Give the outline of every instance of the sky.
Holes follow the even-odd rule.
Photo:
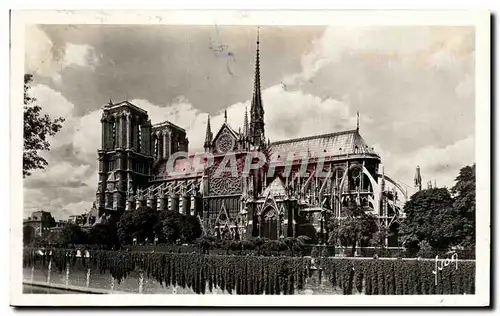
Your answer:
[[[475,163],[475,70],[474,27],[429,26],[351,27],[329,26],[322,27],[260,26],[261,80],[267,137],[273,141],[352,129],[356,128],[356,112],[360,112],[360,132],[366,142],[378,152],[389,176],[412,186],[416,165],[420,166],[424,184],[430,180],[440,186],[451,187],[461,167]],[[100,125],[101,109],[110,99],[114,102],[126,100],[147,110],[153,124],[167,120],[186,128],[191,152],[203,147],[207,118],[210,113],[212,130],[215,134],[223,121],[223,112],[227,110],[229,124],[236,128],[242,126],[245,108],[249,108],[252,95],[257,27],[243,26],[188,26],[146,25],[142,26],[84,25],[31,25],[26,28],[25,47],[25,72],[35,75],[31,92],[46,113],[66,119],[61,131],[50,140],[51,150],[42,154],[50,164],[43,170],[38,170],[24,180],[24,217],[39,209],[50,211],[59,220],[89,210],[94,200],[97,182],[97,150],[100,145]]]

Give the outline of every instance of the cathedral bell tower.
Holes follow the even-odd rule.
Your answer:
[[[99,179],[96,197],[99,212],[98,216],[118,214],[125,209],[126,196],[135,192],[137,188],[147,184],[151,173],[151,167],[153,162],[151,140],[151,122],[148,117],[147,112],[126,101],[113,104],[111,100],[108,104],[104,106],[101,122],[101,147],[98,151],[99,167]]]

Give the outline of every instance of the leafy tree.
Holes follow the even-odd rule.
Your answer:
[[[262,247],[263,249],[268,251],[269,252],[276,251],[278,256],[280,255],[280,252],[285,250],[288,248],[287,246],[283,241],[279,240],[268,240]]]
[[[283,239],[284,244],[286,245],[291,252],[292,257],[297,252],[302,252],[307,241],[311,240],[311,238],[307,236],[303,235],[296,237],[287,237]]]
[[[183,242],[191,243],[201,236],[203,232],[200,222],[197,216],[189,215],[181,215],[180,229],[180,233],[183,240]]]
[[[117,229],[115,225],[109,224],[96,224],[89,230],[88,235],[88,243],[94,245],[98,245],[103,247],[109,249],[119,246],[119,241],[117,233]]]
[[[30,225],[24,225],[23,228],[23,244],[26,245],[31,244],[35,236],[35,232],[34,228]]]
[[[154,229],[158,220],[158,216],[156,212],[149,207],[141,207],[137,209],[125,211],[120,218],[117,225],[117,229],[118,237],[122,245],[123,244],[130,244],[135,237],[139,241],[150,240],[154,240],[155,233]]]
[[[475,163],[471,166],[466,166],[461,169],[456,179],[455,178],[456,183],[451,189],[451,193],[454,199],[453,207],[459,211],[462,220],[462,224],[459,233],[461,241],[459,245],[470,248],[475,246],[475,236],[476,198]]]
[[[249,239],[255,246],[257,249],[257,254],[260,255],[261,253],[262,247],[268,240],[267,238],[259,237],[253,237]]]
[[[31,175],[31,171],[38,169],[42,169],[47,165],[47,161],[39,155],[39,151],[46,151],[50,150],[50,145],[47,138],[49,136],[53,136],[61,129],[64,118],[59,117],[53,120],[49,115],[41,113],[42,107],[36,104],[36,99],[30,96],[29,92],[32,79],[32,75],[28,74],[25,74],[24,79],[24,140],[23,163],[23,177]]]
[[[55,245],[67,246],[62,241],[62,231],[44,231],[41,236],[35,236],[34,239],[33,243],[36,245],[44,246]]]
[[[171,211],[166,211],[163,217],[162,226],[162,230],[161,239],[164,241],[174,243],[181,235],[181,214],[177,212]]]
[[[368,209],[353,202],[348,206],[344,210],[345,217],[341,219],[332,218],[328,224],[327,223],[330,232],[329,243],[336,244],[338,240],[343,247],[351,245],[351,255],[355,256],[356,245],[359,243],[366,242],[372,239],[374,234],[378,231],[377,221],[376,217],[367,212]]]
[[[384,223],[380,221],[376,224],[378,225],[378,230],[374,233],[370,242],[372,246],[379,248],[381,252],[380,255],[385,255],[385,251],[386,241],[387,239],[391,234],[389,227]]]
[[[210,249],[215,249],[218,245],[218,241],[215,237],[211,236],[203,236],[199,238],[198,238],[195,243],[197,244],[200,249],[202,254],[208,254]]]
[[[411,197],[409,201],[405,204],[404,209],[406,216],[400,227],[400,234],[404,247],[411,253],[416,253],[419,249],[419,245],[422,241],[426,241],[434,250],[445,250],[452,245],[456,244],[460,239],[460,228],[462,220],[458,211],[453,206],[453,200],[449,192],[446,188],[433,188],[418,192]]]
[[[71,223],[70,223],[65,226],[61,232],[59,242],[61,246],[66,247],[71,244],[86,244],[87,242],[87,236],[85,232],[81,229],[81,227],[75,224]]]

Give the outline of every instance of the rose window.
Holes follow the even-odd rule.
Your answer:
[[[232,149],[233,149],[234,144],[234,140],[233,139],[230,135],[226,134],[222,134],[217,141],[217,147],[218,151],[224,153],[229,151]]]

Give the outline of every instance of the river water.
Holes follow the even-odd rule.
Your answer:
[[[67,290],[52,288],[36,286],[31,285],[23,284],[23,293],[26,294],[83,294],[85,293],[75,291]]]

